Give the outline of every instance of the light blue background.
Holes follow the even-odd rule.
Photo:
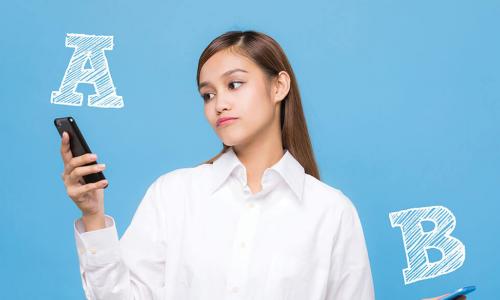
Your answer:
[[[283,46],[297,75],[309,128],[323,181],[343,191],[357,206],[363,224],[372,266],[377,299],[415,299],[442,294],[466,285],[478,286],[469,299],[494,299],[500,279],[499,231],[500,175],[500,74],[500,1],[315,1],[295,3],[287,1],[218,2],[206,1],[3,1],[0,5],[0,51],[1,147],[0,280],[2,299],[83,299],[72,224],[80,212],[68,197],[60,177],[63,167],[59,152],[60,140],[53,123],[53,118],[71,115],[76,118],[92,149],[107,166],[106,212],[115,217],[119,234],[123,234],[147,188],[157,176],[176,168],[193,166],[215,155],[222,145],[204,118],[202,98],[197,94],[195,77],[198,57],[212,39],[226,31],[254,29],[271,35]],[[467,256],[464,265],[454,273],[404,286],[401,269],[407,267],[400,229],[390,227],[388,212],[431,205],[445,205],[456,215],[457,227],[452,234],[465,244]],[[124,97],[125,107],[121,109],[99,109],[86,106],[76,107],[49,104],[51,91],[58,89],[73,50],[64,46],[66,32],[115,36],[115,49],[106,53],[118,94]],[[90,86],[80,85],[79,92],[94,93]]]

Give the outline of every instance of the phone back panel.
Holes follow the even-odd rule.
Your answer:
[[[53,121],[61,137],[64,131],[68,132],[70,139],[70,147],[73,157],[81,156],[87,153],[92,153],[89,147],[77,125],[75,119],[71,117],[65,117],[61,118],[57,118]],[[102,172],[97,172],[99,173],[95,173],[82,176],[85,183],[90,183],[97,182],[105,178]],[[84,165],[86,166],[98,163],[94,161]]]

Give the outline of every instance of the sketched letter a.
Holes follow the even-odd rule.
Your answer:
[[[59,90],[52,92],[51,99],[51,103],[55,104],[77,106],[81,106],[83,101],[83,93],[76,92],[77,84],[82,83],[93,84],[96,93],[88,96],[88,106],[104,108],[119,108],[124,107],[123,98],[116,93],[116,89],[113,83],[108,64],[105,54],[105,50],[113,50],[113,36],[103,36],[69,33],[66,37],[66,47],[74,48],[74,51],[64,75]],[[86,68],[85,65],[90,65],[90,68]]]

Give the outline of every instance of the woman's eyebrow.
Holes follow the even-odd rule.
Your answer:
[[[237,68],[235,69],[233,69],[225,72],[219,77],[225,77],[235,72],[243,72],[247,73],[249,72],[243,69]],[[210,82],[205,81],[199,84],[199,90],[205,86],[210,84],[208,83]]]

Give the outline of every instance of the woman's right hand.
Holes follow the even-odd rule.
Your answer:
[[[77,157],[73,157],[70,147],[68,132],[63,132],[61,146],[61,154],[64,164],[64,170],[61,174],[68,195],[82,212],[83,218],[92,219],[98,218],[104,220],[104,188],[108,183],[106,179],[101,180],[97,182],[85,184],[82,176],[101,171],[105,169],[105,164],[95,164],[84,166],[96,160],[95,154],[88,153]]]
[[[427,298],[421,300],[439,300],[444,298],[450,294],[448,293],[449,294],[442,295],[438,297],[432,298]],[[466,296],[465,295],[461,295],[463,296],[460,296],[454,299],[457,300],[466,300]]]

